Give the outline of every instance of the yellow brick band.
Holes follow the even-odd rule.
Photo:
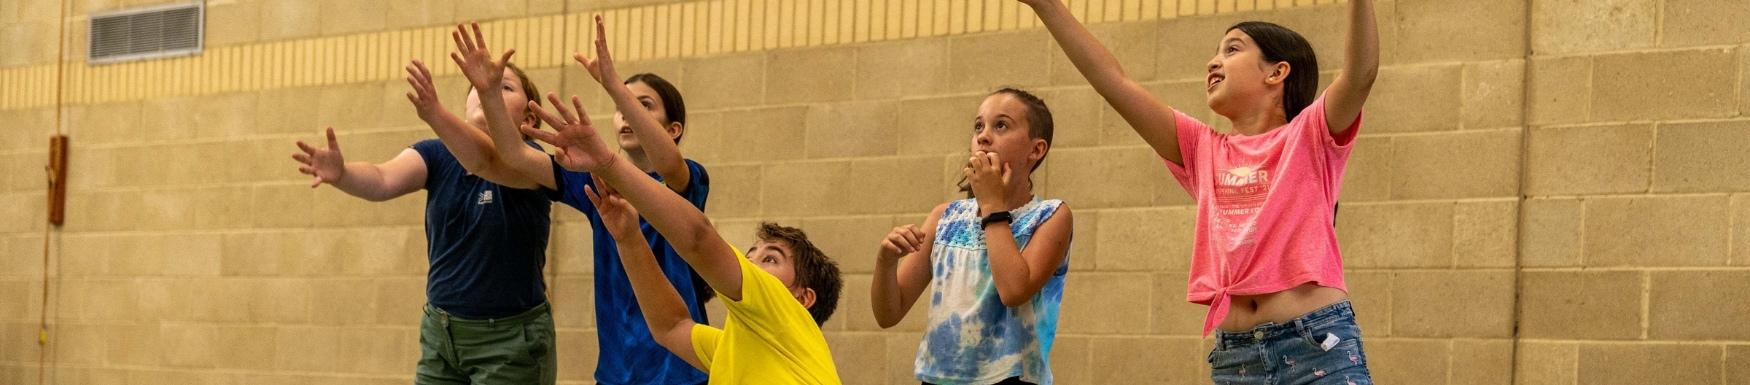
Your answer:
[[[504,19],[481,24],[495,48],[518,48],[517,62],[530,69],[566,65],[572,52],[586,50],[593,33],[589,17],[600,13],[610,29],[610,47],[621,61],[695,57],[743,52],[1018,30],[1040,27],[1030,10],[1012,0],[714,0],[620,8],[570,14]],[[76,105],[194,95],[390,80],[403,77],[402,68],[411,57],[426,61],[438,76],[456,74],[446,55],[454,48],[446,34],[452,27],[440,26],[337,36],[212,47],[197,56],[93,66],[80,61],[68,62],[64,82],[66,103]],[[1075,16],[1087,23],[1138,21],[1331,4],[1337,0],[1067,0]],[[54,105],[56,68],[53,64],[1,69],[0,109],[34,108]]]

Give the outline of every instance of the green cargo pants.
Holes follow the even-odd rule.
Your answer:
[[[479,320],[458,318],[428,304],[425,309],[420,331],[421,357],[417,366],[415,383],[421,385],[469,385],[528,384],[553,385],[556,379],[555,338],[553,322],[548,304],[542,304],[524,313],[499,319]]]

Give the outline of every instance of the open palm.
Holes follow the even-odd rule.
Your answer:
[[[524,134],[556,147],[555,160],[566,170],[596,172],[612,164],[617,160],[617,152],[602,141],[583,109],[580,101],[575,95],[571,99],[571,103],[576,112],[575,116],[554,94],[549,93],[548,98],[561,115],[555,116],[540,105],[530,101],[529,107],[534,110],[538,117],[554,128],[555,132],[548,132],[536,129],[526,123],[520,128]]]
[[[292,154],[292,158],[299,163],[298,171],[303,174],[314,176],[311,187],[317,187],[323,183],[336,183],[345,174],[345,161],[340,149],[333,128],[329,126],[326,130],[327,147],[323,148],[318,148],[301,141],[295,143],[301,152]]]
[[[585,67],[586,71],[594,80],[603,85],[614,84],[619,84],[616,79],[619,79],[605,39],[605,29],[602,18],[598,15],[594,20],[596,28],[594,43],[596,58],[592,60],[580,53],[574,53],[574,59]]]
[[[444,108],[436,93],[436,89],[433,85],[431,73],[422,61],[414,60],[405,68],[409,75],[407,79],[413,91],[406,94],[409,100],[413,105],[419,117],[426,122],[432,122],[434,118],[440,115]]]
[[[502,82],[504,68],[515,53],[514,49],[506,51],[498,61],[494,62],[490,51],[487,47],[478,23],[471,23],[471,33],[461,25],[457,26],[456,31],[452,31],[452,37],[457,47],[458,52],[452,53],[451,57],[461,69],[464,75],[477,90],[487,90],[496,89],[498,83]]]

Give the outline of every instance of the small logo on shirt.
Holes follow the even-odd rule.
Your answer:
[[[1238,187],[1261,183],[1268,181],[1269,174],[1269,170],[1263,170],[1256,166],[1243,166],[1230,169],[1223,175],[1219,179],[1221,186]]]
[[[480,193],[477,199],[477,205],[482,205],[491,204],[493,201],[493,193],[491,190],[487,190]]]

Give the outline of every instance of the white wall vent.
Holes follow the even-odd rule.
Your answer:
[[[204,30],[204,2],[187,3],[146,7],[93,14],[90,18],[88,60],[89,64],[101,64],[198,54],[202,50]]]

